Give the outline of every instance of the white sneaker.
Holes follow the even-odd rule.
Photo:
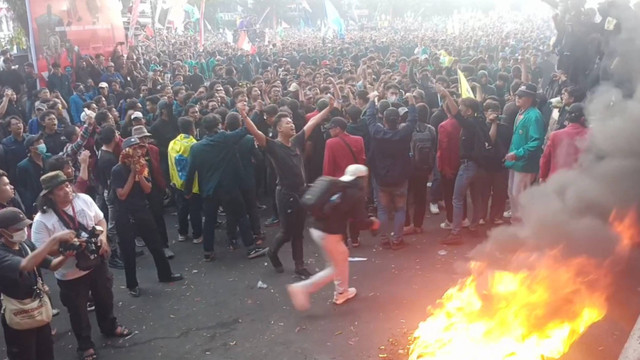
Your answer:
[[[464,219],[462,222],[462,227],[467,228],[470,226],[470,221],[468,219]]]
[[[178,241],[179,242],[183,242],[187,241],[188,237],[187,235],[180,235],[179,234],[177,242]]]
[[[480,219],[478,224],[481,225],[485,225],[486,223],[484,219]]]
[[[307,311],[310,307],[310,303],[309,294],[302,286],[295,284],[287,285],[287,290],[289,294],[291,300],[295,309],[299,311]]]
[[[333,303],[337,305],[343,304],[343,303],[356,296],[357,292],[356,288],[348,288],[346,291],[340,294],[334,292],[334,294]]]
[[[437,203],[431,203],[430,206],[430,210],[431,214],[435,215],[440,214],[440,211]]]
[[[203,242],[203,238],[202,236],[198,238],[194,238],[192,242],[194,243],[192,244],[201,244]]]
[[[503,214],[503,217],[506,218],[510,218],[512,217],[512,213],[511,210],[507,210],[509,211],[505,211]]]
[[[450,222],[446,221],[442,223],[441,222],[440,227],[441,229],[450,230],[452,227]]]
[[[143,240],[139,238],[136,238],[135,241],[135,245],[138,247],[144,247],[146,246]]]

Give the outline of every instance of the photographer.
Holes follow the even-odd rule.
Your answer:
[[[4,310],[2,316],[2,324],[8,360],[48,360],[54,358],[53,341],[50,324],[51,306],[45,295],[45,288],[42,283],[38,268],[42,267],[54,271],[58,269],[67,261],[67,257],[61,256],[53,259],[47,254],[57,252],[61,243],[69,243],[75,239],[75,233],[71,231],[60,232],[50,239],[46,245],[36,250],[32,243],[27,240],[27,226],[31,223],[21,211],[15,208],[0,209],[0,293],[2,293]],[[32,305],[35,301],[40,302],[44,310],[33,319],[26,319],[17,315],[13,316],[12,308],[20,312],[22,307],[11,308],[17,301],[24,303],[30,299],[35,299],[25,306]]]
[[[126,328],[118,324],[113,312],[113,277],[106,264],[111,251],[107,241],[106,232],[95,231],[99,226],[104,230],[107,226],[103,214],[90,197],[84,194],[75,194],[66,176],[61,171],[55,171],[43,176],[40,180],[43,189],[37,203],[39,211],[34,220],[32,231],[33,242],[39,247],[49,246],[48,244],[55,235],[66,230],[72,230],[85,240],[87,246],[77,254],[76,258],[63,265],[55,274],[60,290],[61,301],[69,312],[72,329],[78,342],[78,353],[81,359],[91,360],[96,358],[95,345],[91,338],[91,327],[87,310],[87,304],[90,292],[94,298],[97,321],[101,331],[105,336],[126,337],[132,333]],[[92,240],[98,243],[93,246],[89,246]]]

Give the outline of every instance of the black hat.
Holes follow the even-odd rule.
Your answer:
[[[122,148],[122,149],[126,149],[141,144],[138,138],[133,136],[127,138],[123,141]]]
[[[527,97],[536,98],[537,90],[537,86],[531,83],[524,83],[519,89],[516,93],[515,95],[521,97]]]
[[[4,209],[0,210],[0,229],[7,229],[11,228],[16,229],[22,229],[33,222],[27,218],[22,211],[16,208],[9,207]]]
[[[59,186],[65,183],[69,182],[69,180],[66,176],[62,171],[54,171],[44,175],[40,178],[40,182],[42,186],[42,191],[39,196],[43,196]]]
[[[347,123],[346,120],[340,117],[336,117],[332,119],[331,120],[327,126],[327,130],[333,129],[335,128],[339,128],[345,131],[347,127]]]
[[[585,116],[584,113],[584,105],[581,103],[575,103],[570,106],[568,110],[568,114],[572,115],[574,117],[579,119]]]
[[[32,135],[27,137],[24,144],[27,149],[27,150],[36,142],[43,139],[43,136],[41,132],[40,134],[36,135]]]

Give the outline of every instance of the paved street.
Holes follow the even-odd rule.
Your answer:
[[[424,235],[407,237],[408,247],[397,251],[381,250],[374,239],[367,233],[360,248],[351,251],[351,256],[367,258],[363,261],[351,262],[352,285],[359,289],[356,299],[340,307],[328,303],[333,289],[328,287],[313,296],[313,306],[309,312],[302,314],[293,311],[284,285],[294,281],[290,248],[286,246],[281,255],[286,270],[284,274],[276,274],[265,258],[246,260],[243,250],[231,252],[223,248],[224,232],[218,231],[217,262],[203,263],[201,245],[174,243],[171,248],[178,254],[171,262],[174,271],[183,273],[187,281],[171,284],[161,284],[157,282],[151,256],[147,254],[138,260],[138,274],[143,297],[132,299],[124,289],[124,272],[115,270],[115,312],[120,322],[137,333],[127,340],[112,340],[101,337],[92,314],[94,339],[100,359],[292,359],[406,359],[407,355],[402,353],[408,337],[425,316],[427,306],[434,303],[460,276],[457,269],[463,269],[466,253],[482,239],[469,240],[465,245],[452,248],[443,247],[436,241],[446,233],[438,227],[444,215],[428,218]],[[616,360],[640,309],[638,280],[627,279],[616,294],[607,318],[590,329],[563,359],[568,360]],[[63,311],[52,323],[59,330],[55,338],[56,358],[66,360],[75,359],[76,341],[71,333],[66,311],[60,304],[52,274],[47,274],[47,281],[54,292],[54,304]],[[307,235],[305,239],[305,256],[312,271],[321,270],[323,263],[317,248]],[[170,237],[176,238],[176,216],[167,214]],[[268,285],[266,289],[257,288],[258,280]],[[634,264],[640,264],[639,255],[634,253]],[[270,240],[276,229],[267,229]]]

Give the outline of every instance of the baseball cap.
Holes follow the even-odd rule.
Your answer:
[[[126,149],[141,144],[138,138],[132,136],[127,138],[123,141],[122,148],[122,149]]]
[[[406,113],[408,112],[408,108],[404,107],[400,107],[398,110],[399,116],[401,117]]]
[[[338,179],[341,181],[345,182],[349,182],[359,177],[366,177],[369,173],[368,169],[365,165],[357,164],[352,164],[347,167],[343,176]]]
[[[41,132],[40,134],[36,135],[32,135],[27,137],[24,144],[27,149],[28,149],[36,142],[43,139],[43,136]]]
[[[99,83],[98,87],[101,88],[109,88],[109,86],[106,82],[102,82],[100,83]]]
[[[525,97],[530,97],[535,98],[537,93],[537,86],[531,83],[524,83],[519,89],[516,93],[516,96]]]
[[[347,129],[347,124],[346,120],[340,117],[335,117],[330,121],[326,128],[329,130],[331,129],[338,128],[342,129],[343,131]]]
[[[137,111],[135,112],[131,115],[131,119],[140,118],[138,119],[143,119],[144,117],[142,113]]]
[[[581,103],[574,103],[569,107],[568,112],[570,114],[576,117],[577,118],[581,118],[585,116],[584,113],[584,105]]]
[[[9,207],[4,209],[0,210],[0,228],[5,229],[13,228],[14,229],[22,229],[31,224],[33,222],[24,215],[22,211],[16,208]]]

